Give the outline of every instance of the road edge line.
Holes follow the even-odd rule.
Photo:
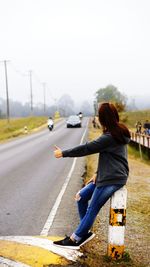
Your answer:
[[[74,170],[77,158],[74,158],[71,168],[66,178],[64,183],[58,196],[54,204],[52,209],[51,210],[46,222],[40,234],[42,236],[48,236],[48,233],[51,227],[55,217],[60,204],[63,196],[67,187],[71,177]],[[86,126],[86,128],[83,134],[81,139],[80,144],[81,145],[84,139],[85,135],[87,131],[87,128],[89,120],[88,119]]]

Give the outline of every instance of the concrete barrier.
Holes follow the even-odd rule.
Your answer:
[[[108,256],[110,256],[112,258],[117,259],[122,258],[124,251],[124,236],[125,232],[126,216],[126,210],[127,194],[127,190],[125,186],[115,192],[111,198],[110,205],[110,217],[109,222],[108,241]]]

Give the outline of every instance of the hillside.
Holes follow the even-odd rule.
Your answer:
[[[108,236],[109,212],[110,205],[108,200],[106,205],[102,209],[97,217],[96,221],[94,225],[93,230],[96,235],[96,237],[84,247],[84,253],[85,257],[83,261],[87,263],[87,266],[92,266],[97,267],[101,266],[106,267],[145,267],[149,266],[149,256],[148,252],[150,239],[149,230],[150,211],[149,204],[150,199],[149,192],[149,185],[150,183],[149,178],[150,168],[148,162],[144,162],[130,153],[129,154],[129,163],[130,173],[127,185],[128,194],[127,207],[127,219],[125,237],[125,252],[123,260],[117,261],[111,261],[111,259],[106,256],[107,252]],[[97,154],[87,156],[86,161],[87,165],[85,178],[85,182],[91,178],[97,167]],[[90,122],[89,131],[89,140],[92,140],[98,137],[100,133],[100,129],[94,129]]]
[[[125,112],[120,114],[120,117],[123,122],[130,128],[135,128],[135,125],[137,121],[140,121],[142,124],[146,121],[144,120],[149,120],[150,122],[150,109],[146,110]]]

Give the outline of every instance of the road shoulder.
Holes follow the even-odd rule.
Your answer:
[[[82,188],[83,182],[83,177],[82,177],[85,171],[85,158],[77,158],[75,169],[70,179],[69,183],[63,196],[52,225],[49,232],[49,235],[58,236],[64,236],[65,234],[70,235],[75,229],[79,222],[77,207],[76,203],[74,199],[76,193]]]

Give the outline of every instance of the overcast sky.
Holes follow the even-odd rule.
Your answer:
[[[43,90],[40,82],[45,82],[47,85],[47,103],[50,103],[52,99],[58,98],[63,94],[68,93],[75,101],[88,100],[93,101],[93,96],[97,89],[107,86],[109,84],[115,85],[121,92],[126,94],[130,97],[140,96],[150,100],[150,0],[58,0],[0,0],[0,60],[10,60],[7,65],[8,70],[9,93],[11,98],[24,102],[29,101],[30,97],[29,82],[29,77],[25,76],[29,70],[33,70],[33,88],[34,102],[42,101],[43,97]],[[5,98],[4,67],[3,63],[0,63],[0,97]]]

